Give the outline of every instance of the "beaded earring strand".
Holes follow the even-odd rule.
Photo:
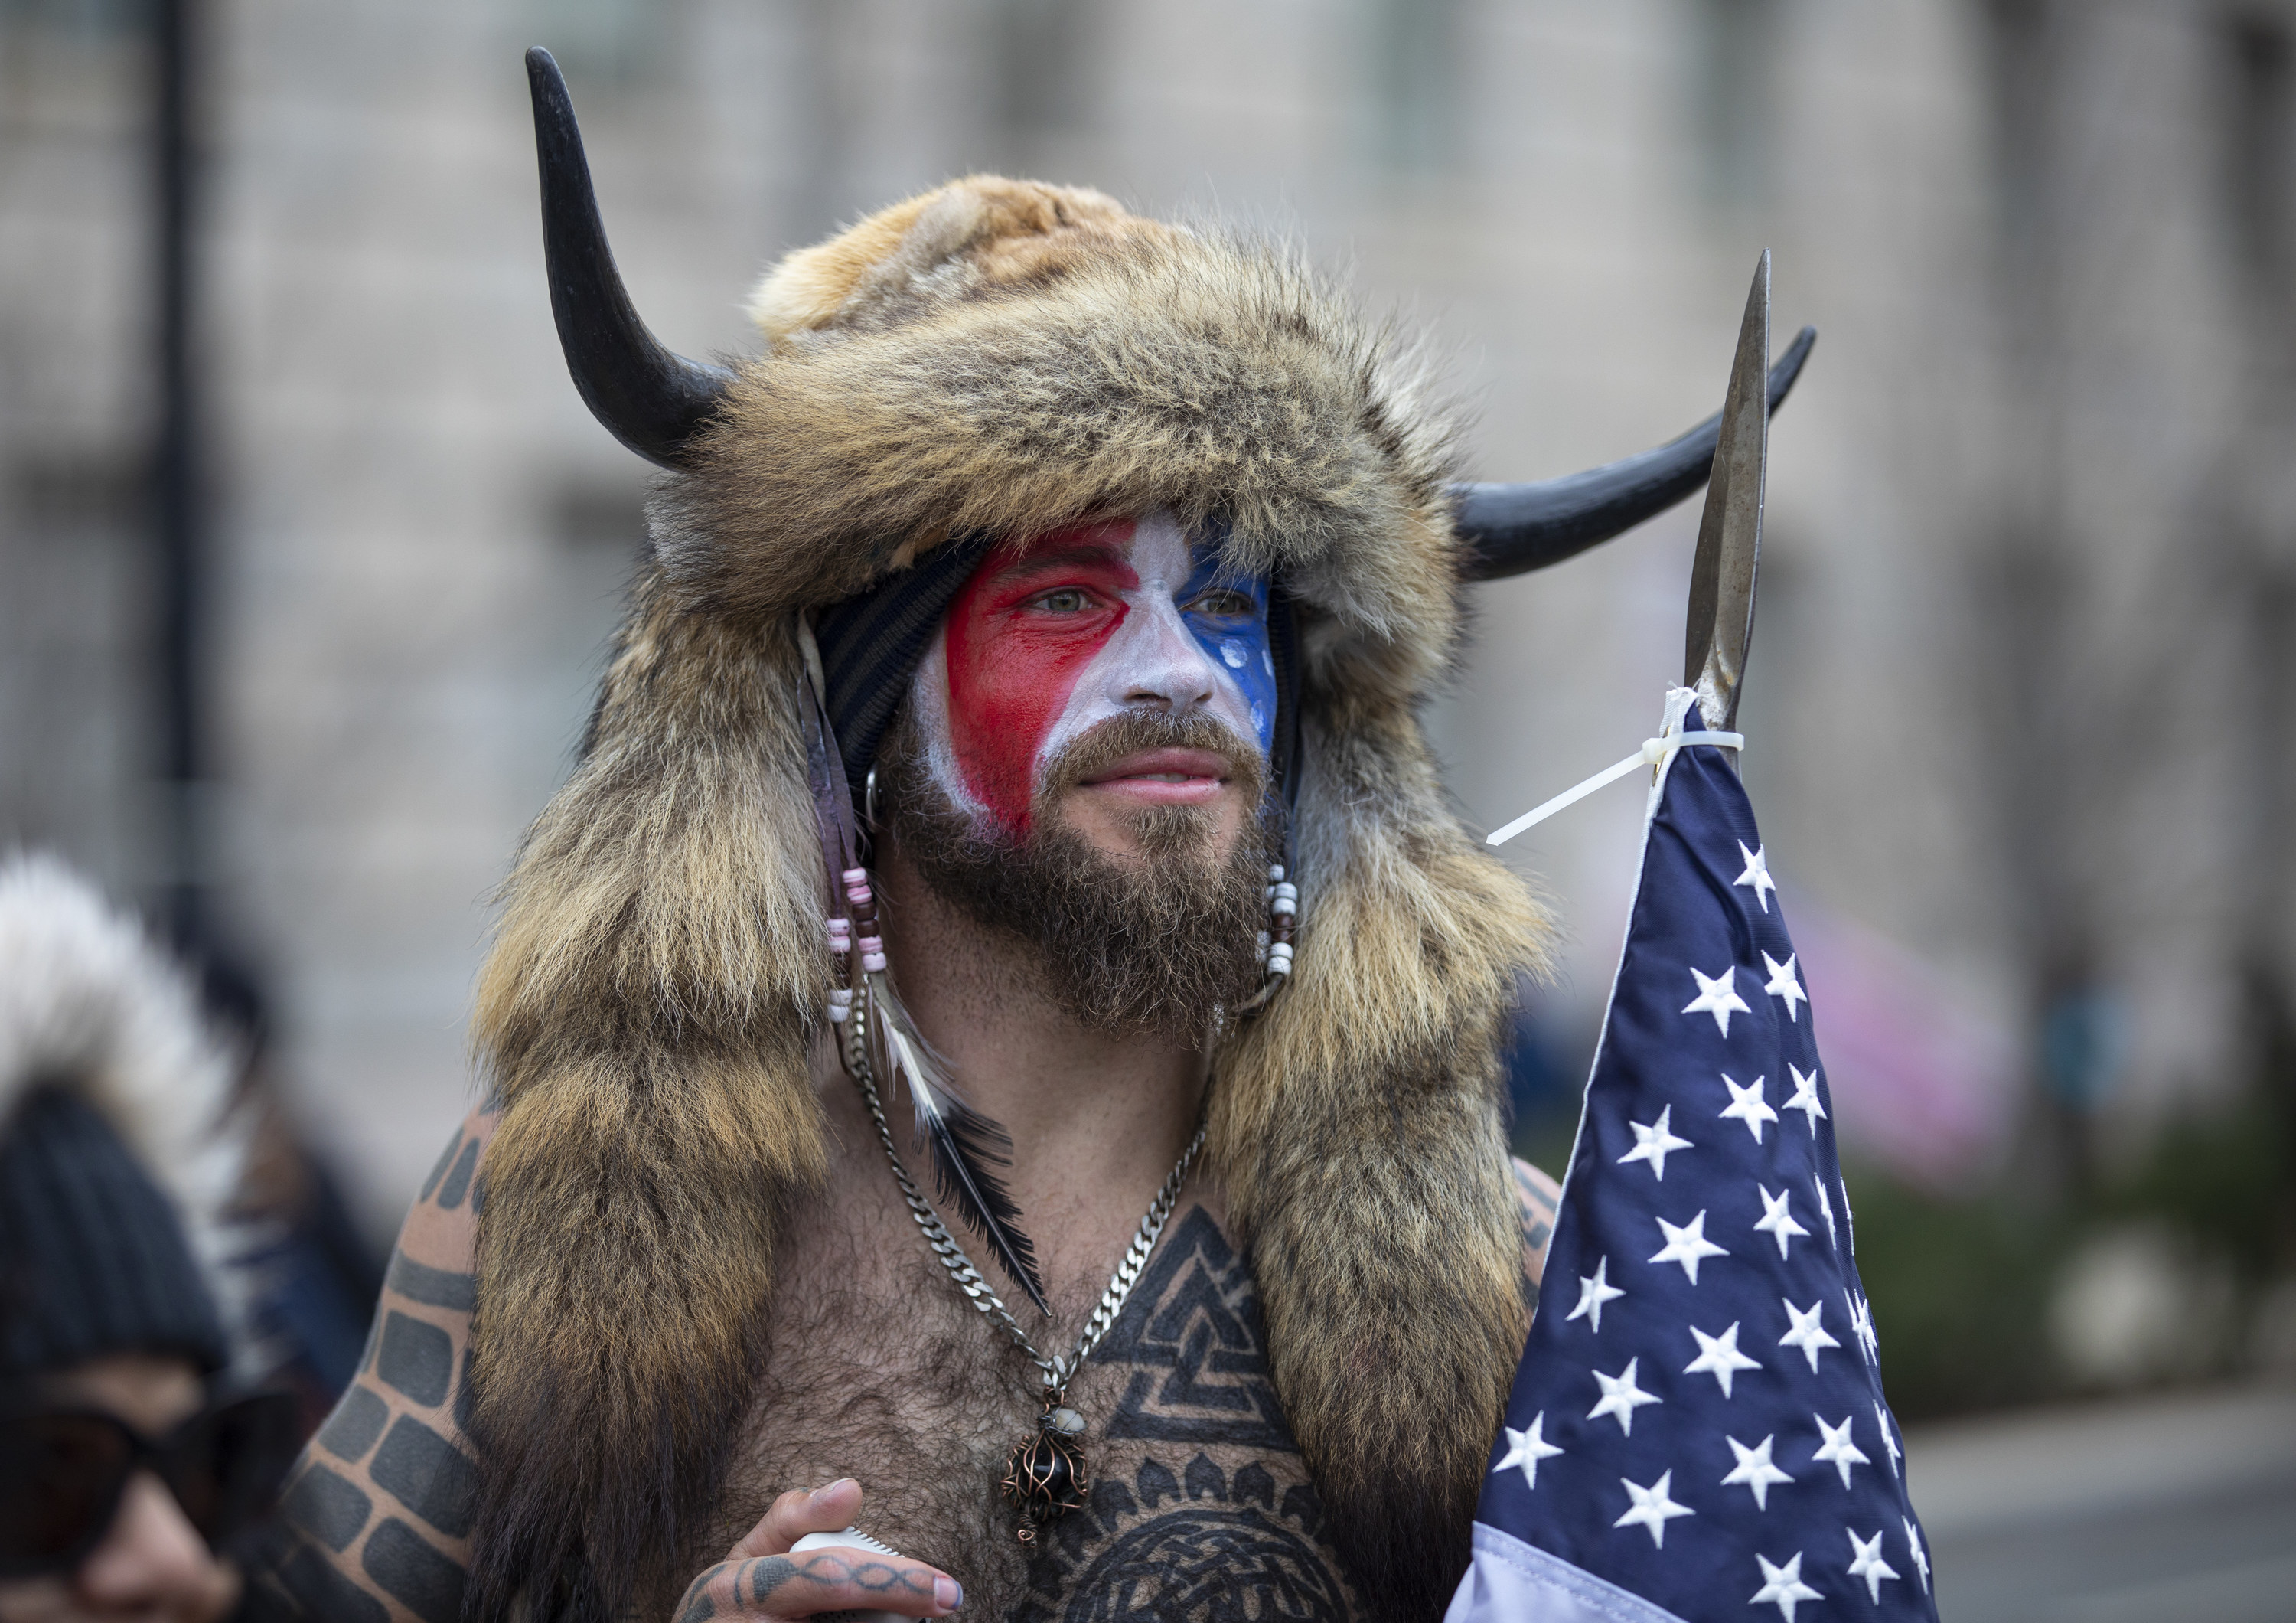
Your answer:
[[[841,1036],[840,1053],[851,1075],[857,1059],[876,1076],[898,1076],[909,1085],[917,1141],[929,1149],[939,1194],[987,1243],[1038,1308],[1049,1315],[1030,1240],[1019,1226],[1021,1213],[991,1166],[1010,1164],[1010,1137],[1000,1125],[966,1106],[902,1006],[889,971],[870,875],[863,860],[850,793],[823,697],[824,678],[811,626],[800,616],[797,628],[806,680],[801,715],[816,823],[828,884],[824,925],[832,968],[827,1013]]]

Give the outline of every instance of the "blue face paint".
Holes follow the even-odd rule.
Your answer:
[[[1276,686],[1268,625],[1268,582],[1265,577],[1240,575],[1226,569],[1217,542],[1192,548],[1193,573],[1176,598],[1176,605],[1199,644],[1215,664],[1234,682],[1244,700],[1263,754],[1271,751],[1276,719]]]

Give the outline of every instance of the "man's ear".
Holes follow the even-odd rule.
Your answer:
[[[862,808],[873,849],[873,860],[880,861],[896,841],[894,809],[903,798],[914,794],[914,774],[930,769],[925,765],[926,742],[916,704],[917,684],[923,680],[927,664],[920,663],[918,674],[892,714],[883,733],[869,778],[868,803]]]

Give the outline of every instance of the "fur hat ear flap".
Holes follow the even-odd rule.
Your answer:
[[[504,888],[504,919],[480,985],[475,1034],[504,1108],[483,1171],[471,1432],[485,1460],[473,1568],[475,1616],[507,1615],[517,1589],[537,1573],[572,1575],[599,1619],[614,1617],[686,1553],[713,1503],[726,1446],[755,1388],[754,1358],[786,1211],[824,1176],[824,1129],[809,1070],[809,1017],[827,996],[820,869],[797,725],[798,654],[788,630],[680,614],[652,582],[642,582],[583,760],[534,827]]]
[[[1209,1143],[1238,1237],[1249,1249],[1264,1308],[1271,1377],[1371,1617],[1439,1617],[1466,1563],[1473,1506],[1529,1326],[1504,1123],[1496,1055],[1522,974],[1545,967],[1548,924],[1519,880],[1471,843],[1450,815],[1408,704],[1310,693],[1303,714],[1304,772],[1295,835],[1301,898],[1296,965],[1284,990],[1217,1055]]]

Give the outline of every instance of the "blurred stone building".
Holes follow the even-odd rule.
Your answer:
[[[1981,1172],[2022,1119],[2047,1148],[2139,1131],[2173,1102],[2234,1087],[2296,986],[2283,661],[2296,637],[2296,6],[2129,0],[458,0],[349,7],[216,0],[201,8],[200,325],[213,510],[206,618],[212,765],[194,797],[213,910],[274,979],[289,1068],[379,1228],[388,1225],[472,1088],[462,1026],[493,884],[569,758],[641,526],[645,470],[587,419],[559,363],[542,276],[521,47],[548,43],[568,69],[624,273],[656,331],[688,353],[749,349],[737,302],[769,259],[882,202],[975,168],[1094,184],[1136,205],[1283,233],[1432,336],[1467,408],[1463,466],[1473,477],[1542,477],[1641,449],[1715,408],[1756,251],[1775,250],[1777,341],[1808,320],[1825,336],[1775,435],[1746,765],[1828,1026],[1846,1129],[1883,1154],[1929,1132],[1923,1176]],[[152,437],[149,26],[139,0],[0,0],[0,837],[54,844],[130,892],[169,883],[154,770],[153,594],[141,474]],[[1490,827],[1634,747],[1676,675],[1694,505],[1578,562],[1477,594],[1478,638],[1434,720],[1463,812]],[[1539,1042],[1575,1065],[1599,1012],[1631,879],[1639,797],[1616,789],[1508,848],[1547,885],[1569,935],[1562,981],[1536,1000]]]

